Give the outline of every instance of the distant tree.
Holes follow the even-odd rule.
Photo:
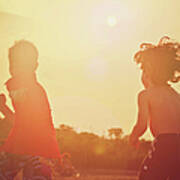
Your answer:
[[[60,130],[67,131],[74,131],[73,127],[69,126],[70,125],[61,124],[59,127]]]
[[[111,139],[114,137],[116,140],[119,139],[121,139],[123,132],[124,131],[120,128],[110,128],[112,129],[108,129],[108,134]]]

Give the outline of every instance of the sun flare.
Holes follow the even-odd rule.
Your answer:
[[[117,22],[117,17],[115,16],[110,16],[107,18],[107,22],[108,26],[113,27],[117,25],[118,21]]]

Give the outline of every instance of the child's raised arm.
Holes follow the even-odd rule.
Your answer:
[[[11,110],[6,104],[6,98],[4,94],[0,94],[0,110],[2,113],[6,118],[6,119],[10,120],[14,120],[14,114]]]
[[[133,144],[131,145],[136,146],[138,143],[139,137],[143,135],[147,128],[149,116],[149,110],[148,99],[147,92],[148,91],[144,90],[140,92],[138,96],[138,116],[137,121],[130,136],[130,144]]]

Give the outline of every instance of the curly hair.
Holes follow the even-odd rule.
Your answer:
[[[19,63],[25,68],[29,66],[33,66],[36,62],[37,64],[38,55],[38,51],[34,44],[26,40],[22,40],[15,42],[15,44],[10,48],[9,49],[9,60],[11,64],[15,64]]]
[[[140,45],[140,51],[139,51],[135,54],[134,59],[136,63],[141,65],[141,69],[146,73],[147,73],[153,83],[158,84],[166,83],[169,81],[174,83],[180,81],[180,76],[178,76],[178,73],[180,73],[180,44],[177,42],[173,42],[169,37],[165,36],[160,39],[158,45],[154,45],[149,43],[144,43]]]

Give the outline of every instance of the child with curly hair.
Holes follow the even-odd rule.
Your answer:
[[[7,138],[4,144],[0,149],[0,179],[13,180],[20,170],[23,170],[23,179],[30,180],[40,180],[38,179],[48,180],[52,180],[52,173],[50,165],[60,161],[60,153],[58,144],[56,139],[55,130],[53,126],[50,107],[46,93],[43,87],[37,81],[35,72],[38,66],[38,52],[35,46],[29,41],[22,40],[15,43],[15,45],[9,49],[9,70],[12,77],[5,83],[15,112],[14,113],[10,111],[6,104],[5,97],[1,95],[0,111],[5,114],[9,114],[14,121],[12,129]]]
[[[139,93],[138,98],[138,115],[137,122],[130,136],[130,143],[135,146],[138,144],[139,137],[143,135],[149,125],[151,132],[155,139],[153,143],[152,147],[144,161],[141,168],[139,176],[139,180],[167,180],[168,177],[171,180],[180,180],[180,94],[172,88],[169,82],[174,83],[180,81],[180,76],[177,74],[180,73],[180,44],[176,42],[171,41],[169,37],[163,37],[160,41],[158,45],[154,45],[145,43],[140,46],[141,50],[135,54],[134,58],[137,63],[141,65],[142,73],[142,82],[144,85],[145,89]]]

